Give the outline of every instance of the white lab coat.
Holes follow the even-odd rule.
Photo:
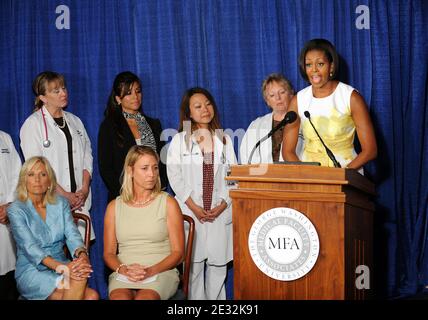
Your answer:
[[[185,140],[185,132],[180,132],[174,136],[169,146],[167,160],[167,173],[170,185],[175,193],[178,202],[183,213],[192,217],[195,221],[196,228],[193,252],[192,262],[201,262],[208,258],[208,263],[214,265],[224,265],[233,259],[232,221],[231,202],[229,195],[230,187],[225,179],[229,165],[237,163],[231,139],[227,135],[225,145],[215,135],[214,140],[214,184],[211,209],[220,204],[222,200],[226,201],[227,207],[215,221],[211,223],[208,222],[201,224],[194,214],[187,206],[185,202],[190,196],[197,205],[203,207],[203,179],[202,175],[203,171],[203,156],[198,144],[192,135],[190,146],[188,150]]]
[[[44,124],[41,111],[39,110],[30,115],[25,121],[21,128],[20,132],[21,148],[26,160],[34,156],[43,156],[47,158],[55,172],[58,184],[67,192],[71,192],[67,144],[66,137],[46,108],[42,106],[45,117],[48,135],[51,145],[47,148],[43,146],[43,141],[46,140]],[[89,138],[82,122],[78,117],[68,112],[64,111],[64,115],[72,137],[72,142],[74,173],[77,187],[77,191],[82,188],[83,178],[83,170],[87,170],[92,177],[93,165],[93,161],[91,145]],[[89,211],[91,207],[91,190],[89,190],[89,194],[81,212],[89,216]],[[83,223],[79,222],[79,231],[84,235]],[[91,229],[91,239],[95,238],[92,227]]]
[[[15,200],[15,193],[18,181],[20,169],[21,169],[21,160],[14,146],[11,137],[6,133],[0,130],[0,205],[6,204]],[[13,237],[7,225],[0,224],[0,275],[4,275],[9,272],[15,269],[16,259],[16,249]]]
[[[247,130],[241,142],[240,149],[240,163],[244,164],[248,164],[250,154],[253,148],[259,140],[268,135],[268,134],[272,129],[272,121],[273,113],[269,113],[252,121]],[[273,163],[272,152],[272,139],[271,137],[260,143],[261,144],[255,151],[251,160],[251,164],[266,163]],[[302,151],[303,142],[301,134],[299,136],[298,143],[296,147],[296,153],[299,158]],[[279,161],[284,161],[282,154],[282,143],[281,145]]]

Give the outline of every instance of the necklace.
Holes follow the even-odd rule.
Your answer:
[[[61,129],[63,129],[65,127],[66,123],[65,117],[61,117],[62,121],[62,125],[57,124],[59,125],[57,126]]]
[[[147,200],[143,201],[142,202],[133,200],[132,202],[134,202],[132,203],[138,206],[143,206],[152,200],[153,200],[152,194],[150,194],[149,198]]]

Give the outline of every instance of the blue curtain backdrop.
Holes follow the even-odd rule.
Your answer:
[[[283,72],[299,91],[307,85],[299,75],[297,61],[299,51],[305,42],[314,37],[325,37],[335,44],[341,59],[340,79],[359,89],[369,106],[376,130],[379,149],[378,159],[365,167],[377,187],[375,223],[375,284],[379,297],[393,297],[417,293],[428,283],[428,174],[427,93],[428,71],[428,6],[426,1],[409,1],[327,0],[323,1],[275,0],[216,0],[128,0],[1,0],[0,5],[0,69],[3,75],[0,84],[0,129],[10,133],[19,148],[19,128],[33,109],[32,79],[40,72],[48,69],[63,73],[66,77],[70,96],[68,110],[81,118],[91,139],[94,153],[93,196],[92,216],[97,238],[90,254],[96,271],[91,283],[106,298],[105,268],[102,261],[104,212],[106,205],[106,190],[99,176],[97,164],[97,134],[113,79],[120,71],[131,70],[141,76],[143,87],[143,108],[146,113],[161,120],[163,128],[178,128],[178,106],[184,89],[196,85],[208,88],[216,98],[223,126],[232,130],[246,129],[252,119],[267,112],[260,90],[261,82],[271,72]],[[175,132],[169,129],[166,138]],[[240,139],[235,139],[235,151]]]

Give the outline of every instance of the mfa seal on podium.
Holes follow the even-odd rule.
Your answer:
[[[256,265],[263,273],[272,278],[283,281],[292,281],[300,278],[304,276],[312,269],[316,262],[319,254],[319,238],[316,230],[313,224],[305,215],[298,211],[290,208],[280,207],[263,212],[255,221],[250,230],[248,241],[248,245],[251,257]]]

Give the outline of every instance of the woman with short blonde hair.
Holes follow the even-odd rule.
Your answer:
[[[44,157],[36,156],[28,159],[21,168],[17,190],[19,198],[7,208],[11,229],[17,248],[17,260],[15,274],[18,290],[23,298],[30,300],[91,300],[98,299],[98,294],[94,290],[87,287],[87,281],[92,271],[87,250],[84,246],[81,236],[73,220],[68,201],[64,197],[55,194],[57,184],[55,174],[48,160]],[[64,244],[73,255],[74,259],[70,261],[64,253]]]
[[[271,112],[259,117],[252,121],[247,129],[240,146],[240,161],[242,164],[255,163],[271,163],[283,161],[282,153],[283,129],[280,124],[285,117],[288,111],[289,104],[294,95],[294,90],[289,80],[279,73],[270,73],[264,80],[261,87],[262,94],[265,102]],[[300,140],[296,151],[299,156],[303,141]],[[259,146],[255,148],[258,142]],[[272,134],[267,138],[269,133]],[[273,128],[279,128],[276,130]]]
[[[50,184],[44,197],[43,198],[43,205],[50,204],[56,204],[56,199],[55,190],[57,185],[55,173],[46,158],[40,156],[36,156],[31,158],[23,164],[19,176],[17,188],[17,197],[20,201],[25,202],[28,198],[28,193],[26,185],[28,173],[34,166],[38,162],[42,163],[45,166],[48,178],[49,178]]]

